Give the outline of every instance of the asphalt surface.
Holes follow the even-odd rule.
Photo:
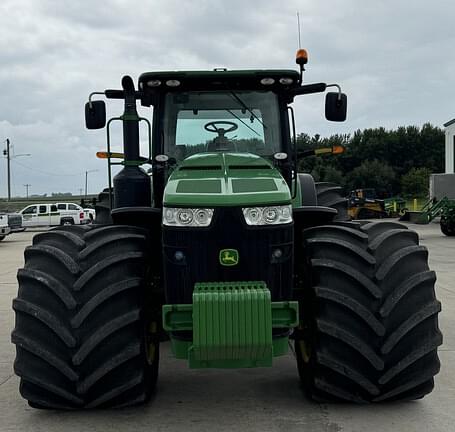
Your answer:
[[[163,347],[156,395],[150,403],[141,407],[109,411],[69,412],[43,411],[32,409],[20,396],[18,390],[19,380],[12,372],[15,350],[9,339],[14,325],[14,315],[10,305],[17,292],[16,271],[23,263],[23,249],[30,244],[35,232],[28,231],[10,235],[0,245],[0,431],[46,432],[121,431],[259,431],[365,432],[455,431],[455,239],[442,236],[436,223],[424,226],[412,225],[420,234],[422,243],[429,248],[431,267],[438,273],[437,294],[443,306],[439,323],[444,335],[444,343],[439,352],[442,365],[433,393],[420,401],[359,406],[351,405],[319,405],[305,398],[299,385],[293,353],[275,360],[273,368],[234,370],[189,370],[185,362],[172,359],[166,342]]]

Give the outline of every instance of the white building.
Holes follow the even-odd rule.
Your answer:
[[[444,124],[445,130],[445,174],[432,174],[430,178],[430,198],[442,199],[444,197],[455,200],[455,124],[455,119],[453,119]]]
[[[453,119],[448,122],[444,124],[445,130],[445,173],[452,174],[455,172],[454,167],[455,169],[455,119]]]

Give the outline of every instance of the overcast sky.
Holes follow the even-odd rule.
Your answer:
[[[78,1],[46,0],[0,0],[0,141],[10,138],[15,155],[32,154],[12,158],[12,195],[25,195],[24,183],[32,184],[30,193],[77,192],[84,188],[85,170],[99,170],[88,174],[89,192],[94,194],[106,186],[106,163],[95,158],[95,152],[105,148],[105,131],[86,131],[82,111],[90,91],[119,88],[121,76],[128,73],[136,80],[141,72],[157,70],[234,68],[293,68],[297,41],[296,10],[300,11],[302,30],[302,46],[310,52],[305,82],[338,82],[349,96],[348,119],[344,124],[330,123],[324,120],[322,95],[314,95],[300,98],[296,104],[298,131],[313,134],[351,133],[359,128],[382,126],[392,128],[401,125],[420,125],[428,121],[438,126],[455,117],[455,2],[447,0],[383,0],[282,1],[150,0]],[[6,159],[0,159],[0,196],[6,196]],[[116,115],[122,111],[119,102],[109,102],[107,114]]]

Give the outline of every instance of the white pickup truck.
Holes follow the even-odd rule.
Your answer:
[[[52,226],[72,224],[81,224],[85,216],[82,208],[76,204],[70,203],[65,203],[49,204],[37,204],[29,205],[19,212],[23,218],[23,226],[26,227]]]
[[[0,241],[1,241],[10,233],[11,229],[8,224],[8,216],[5,214],[1,214],[0,217]]]

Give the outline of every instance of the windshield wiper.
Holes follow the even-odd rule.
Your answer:
[[[230,93],[233,98],[246,110],[251,114],[251,116],[258,120],[261,125],[266,129],[267,128],[266,126],[258,116],[247,106],[244,102],[234,91],[230,90],[229,91]]]
[[[226,111],[238,120],[245,126],[253,132],[258,136],[261,137],[261,135],[254,129],[245,122],[238,116],[233,112],[231,110],[227,109]]]

